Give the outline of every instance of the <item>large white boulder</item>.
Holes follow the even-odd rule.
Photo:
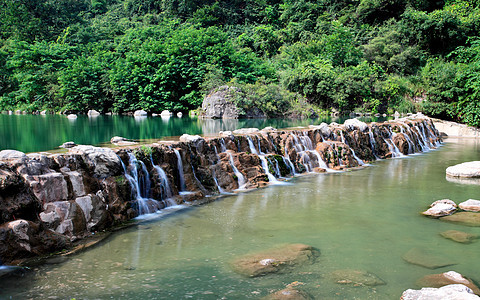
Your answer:
[[[422,213],[424,215],[434,217],[440,217],[450,215],[456,211],[457,210],[457,206],[452,200],[446,199],[442,199],[444,200],[438,200],[432,203],[430,208]]]
[[[474,294],[472,290],[466,286],[462,284],[453,284],[445,286],[438,288],[423,288],[419,290],[408,289],[402,293],[401,300],[435,300],[439,299],[448,300],[467,300],[480,299],[480,297]]]
[[[134,116],[138,117],[139,116],[147,116],[148,114],[146,111],[142,110],[138,110],[134,112]]]
[[[446,170],[446,175],[449,176],[456,177],[475,178],[480,177],[480,161],[470,161],[472,162],[467,162],[463,163],[453,166],[448,167]]]
[[[349,119],[344,122],[344,126],[348,129],[347,130],[351,131],[357,128],[362,132],[368,129],[368,125],[365,123],[355,118],[353,119]]]
[[[184,134],[178,139],[182,142],[196,142],[204,139],[200,136],[198,135],[194,135]]]
[[[469,211],[480,212],[480,200],[469,199],[469,200],[463,202],[459,204],[459,207],[464,210]]]

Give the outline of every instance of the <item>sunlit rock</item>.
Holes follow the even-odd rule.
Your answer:
[[[24,160],[28,159],[27,155],[25,153],[15,150],[4,150],[0,151],[0,160],[6,161],[19,160]]]
[[[146,116],[149,114],[146,111],[142,110],[138,110],[134,112],[134,116],[137,117],[141,117]]]
[[[243,134],[241,135],[251,134],[259,132],[259,129],[257,128],[241,128],[243,129],[238,129],[233,131],[234,134]]]
[[[67,117],[68,119],[73,120],[77,119],[77,115],[75,114],[71,114],[67,115]]]
[[[407,290],[402,293],[401,300],[434,300],[438,299],[455,300],[469,300],[480,299],[480,297],[474,294],[472,290],[466,286],[461,284],[454,284],[436,288],[423,288],[420,290],[415,290],[411,289]]]
[[[459,243],[470,243],[479,237],[477,236],[479,235],[464,232],[456,230],[449,230],[441,233],[439,234],[444,238],[452,240]]]
[[[90,110],[87,112],[87,116],[91,117],[95,117],[100,115],[100,112],[99,112],[95,110]]]
[[[84,145],[80,145],[69,149],[69,153],[82,155],[85,159],[85,162],[94,170],[94,174],[99,177],[103,178],[109,176],[113,176],[117,175],[122,172],[121,162],[118,156],[112,149],[96,147],[92,146]]]
[[[302,244],[289,244],[262,251],[245,255],[232,261],[231,265],[236,272],[246,276],[253,277],[262,276],[270,273],[274,273],[295,267],[307,263],[313,263],[319,252],[310,246]]]
[[[201,136],[197,135],[194,135],[184,134],[178,139],[182,142],[192,142],[194,143],[200,140],[204,140],[203,139]]]
[[[480,200],[469,199],[469,200],[463,202],[459,204],[459,208],[463,209],[461,210],[476,212],[480,212]]]
[[[462,284],[470,288],[474,293],[478,295],[480,294],[480,290],[475,284],[472,280],[466,278],[462,275],[454,271],[445,272],[440,274],[435,274],[427,275],[417,280],[416,284],[421,287],[428,287],[437,288],[448,285],[453,284]]]
[[[372,286],[385,285],[386,283],[376,275],[366,271],[349,269],[342,270],[337,270],[329,274],[329,276],[335,283],[340,284],[350,285],[357,286]]]
[[[168,117],[172,116],[172,113],[171,112],[167,110],[163,110],[160,114],[161,117]]]
[[[457,205],[452,201],[448,199],[444,199],[442,200],[438,200],[431,204],[431,207],[427,210],[421,213],[424,215],[434,217],[440,217],[450,215],[456,211],[457,209]]]
[[[59,146],[61,148],[71,148],[77,146],[77,144],[72,141],[68,141],[70,142],[66,142]]]
[[[463,163],[453,166],[447,168],[446,170],[446,174],[447,176],[456,177],[475,178],[480,177],[480,161],[470,161],[472,162],[467,162]]]
[[[357,128],[362,132],[363,132],[368,128],[367,124],[355,118],[353,119],[349,119],[344,122],[344,126],[350,131],[355,130],[353,129]]]

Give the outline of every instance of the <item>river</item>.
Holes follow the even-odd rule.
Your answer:
[[[156,117],[109,116],[88,117],[80,114],[76,119],[69,119],[63,115],[14,115],[0,114],[0,150],[11,149],[28,152],[46,151],[56,149],[65,142],[72,141],[78,144],[99,145],[109,142],[112,137],[117,136],[135,140],[147,140],[173,139],[185,133],[193,135],[214,135],[221,131],[231,130],[254,127],[260,129],[269,126],[281,128],[300,126],[306,126],[323,122],[343,122],[345,118],[339,119],[333,119],[329,117],[314,119],[297,120],[287,119],[248,119],[208,120],[185,116],[181,118],[175,117],[166,118]],[[360,118],[365,122],[386,120],[384,118],[367,118]]]
[[[447,139],[442,147],[428,153],[401,158],[378,161],[365,168],[341,173],[313,174],[290,179],[291,185],[278,185],[225,197],[212,203],[159,214],[157,218],[113,234],[99,245],[55,264],[47,264],[35,267],[23,277],[10,280],[3,279],[0,285],[0,298],[27,299],[205,299],[258,299],[297,280],[300,288],[316,299],[398,299],[404,289],[417,288],[415,281],[425,275],[453,270],[480,282],[480,261],[476,260],[480,247],[480,242],[461,244],[442,238],[439,233],[452,229],[480,235],[480,228],[452,224],[420,215],[433,201],[446,198],[454,200],[457,204],[468,199],[480,199],[479,186],[450,182],[445,177],[445,168],[454,164],[479,159],[480,141],[469,139]],[[229,262],[236,257],[252,251],[264,250],[283,243],[303,243],[316,247],[321,253],[315,263],[295,269],[291,272],[255,278],[246,278],[233,272]],[[373,287],[340,285],[333,282],[329,273],[339,269],[354,269],[367,271],[380,277],[387,284]],[[454,261],[455,265],[434,270],[407,263],[401,257],[412,248],[421,249]]]

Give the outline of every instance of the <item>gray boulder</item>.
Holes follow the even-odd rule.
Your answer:
[[[118,156],[112,149],[96,147],[87,145],[80,145],[69,149],[69,153],[75,154],[79,154],[83,156],[85,161],[94,171],[95,176],[102,178],[105,178],[111,176],[115,176],[121,174],[123,168],[122,167],[120,158]]]

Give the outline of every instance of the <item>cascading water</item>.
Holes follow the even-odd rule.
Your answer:
[[[366,164],[356,155],[356,154],[354,150],[346,141],[343,134],[343,131],[340,131],[342,143],[343,143],[350,147],[352,154],[356,160],[359,165],[362,166]]]
[[[129,168],[127,168],[123,165],[125,172],[125,174],[135,192],[135,197],[136,203],[138,207],[138,211],[139,215],[149,214],[157,211],[163,207],[159,202],[151,198],[147,198],[150,192],[150,179],[144,162],[138,161],[133,153],[128,152],[129,160]],[[139,180],[139,174],[137,165],[141,165],[143,176]]]
[[[152,166],[154,167],[157,172],[161,184],[162,194],[162,198],[166,203],[167,207],[168,206],[176,205],[175,201],[172,200],[173,193],[170,186],[167,175],[166,174],[164,170],[159,166],[154,164],[152,157],[151,158]]]
[[[173,150],[177,157],[177,167],[179,175],[180,191],[181,192],[186,192],[185,178],[184,177],[183,164],[181,156],[178,150],[177,149],[173,149]]]
[[[244,189],[246,184],[246,183],[245,179],[243,175],[236,167],[234,163],[232,154],[228,152],[227,152],[229,156],[229,160],[232,168],[237,178],[238,188],[239,189]]]
[[[254,145],[251,137],[249,136],[247,136],[247,140],[249,145],[250,151],[250,152],[254,154],[259,155],[259,154]]]
[[[279,183],[279,182],[276,178],[269,170],[268,163],[267,164],[267,160],[264,155],[259,155],[259,157],[261,160],[262,164],[262,168],[263,168],[265,173],[268,177],[270,183],[275,184]]]
[[[376,144],[374,136],[372,131],[370,127],[369,128],[369,135],[370,143],[373,155],[377,160],[381,159],[377,156],[375,149]]]

